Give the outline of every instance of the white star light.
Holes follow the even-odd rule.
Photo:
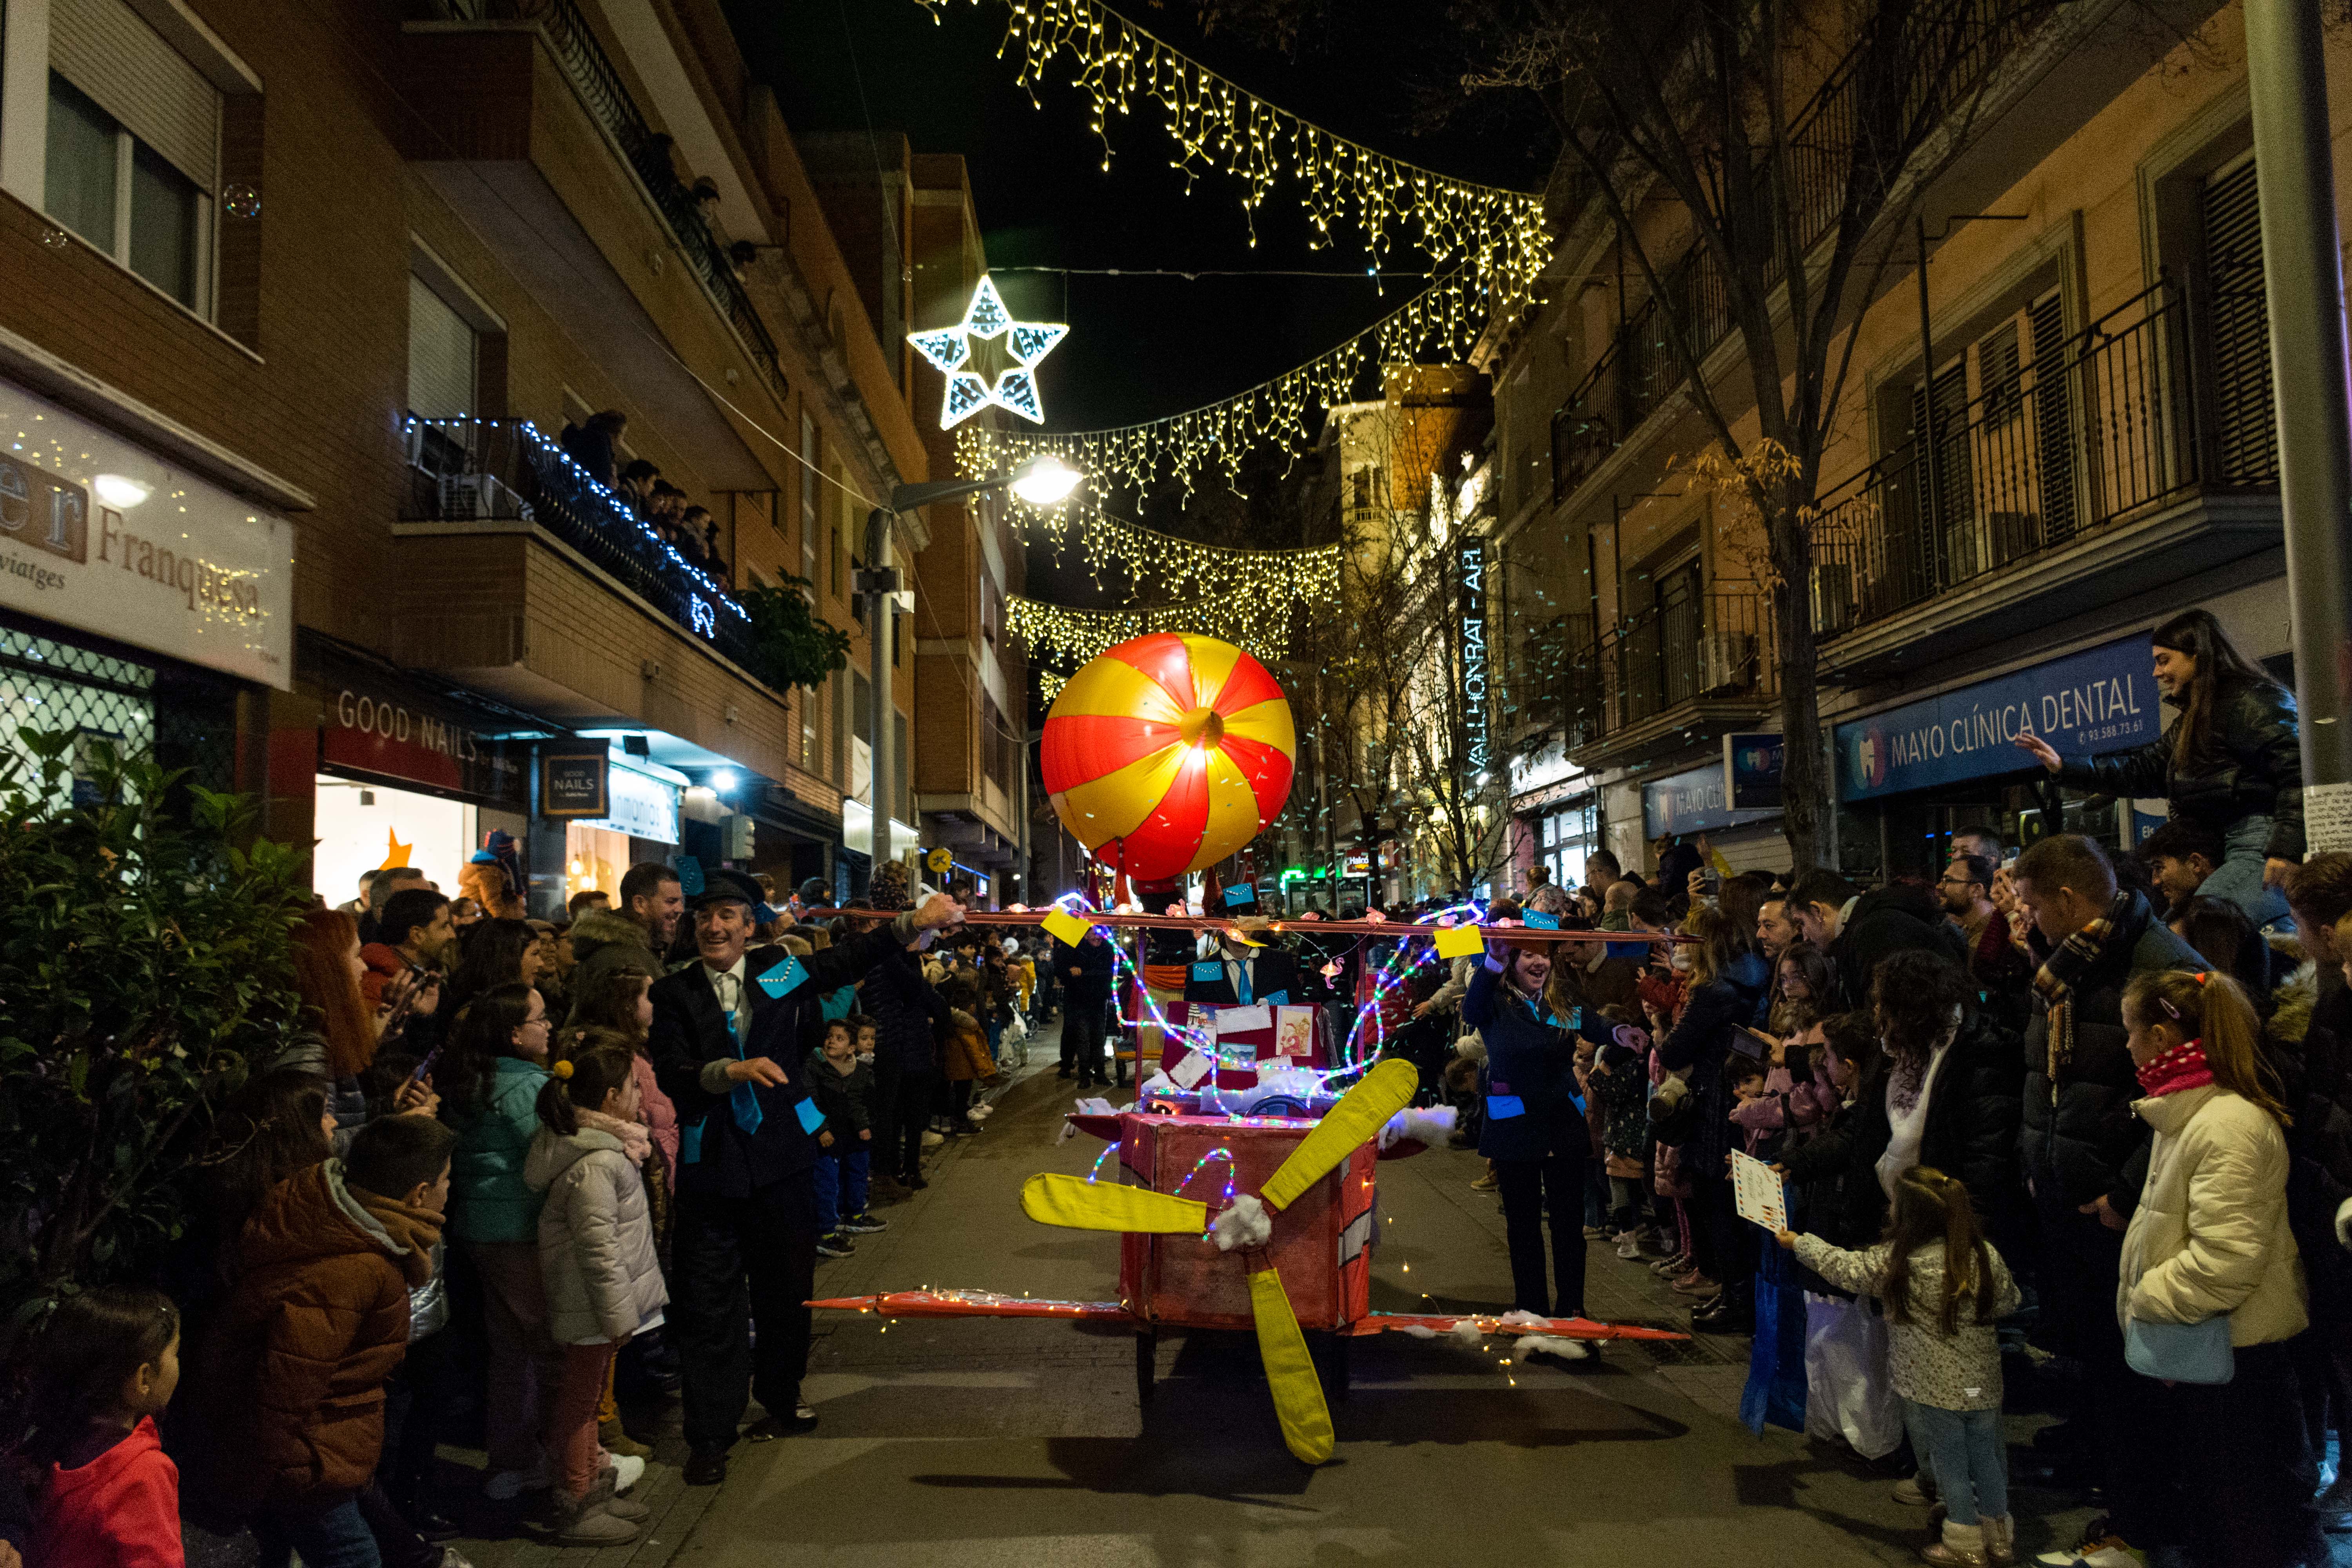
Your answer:
[[[954,327],[908,334],[908,340],[923,357],[948,378],[940,426],[947,429],[992,403],[1034,423],[1043,423],[1043,410],[1034,375],[1034,367],[1068,332],[1067,325],[1013,321],[990,278],[983,276],[971,300],[961,323]],[[999,374],[992,387],[971,365],[973,340],[992,341],[1002,337],[1013,364]]]

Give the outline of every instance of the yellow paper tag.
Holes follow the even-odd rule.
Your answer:
[[[1486,942],[1483,929],[1475,924],[1439,928],[1436,937],[1436,951],[1440,957],[1450,958],[1478,955],[1483,950]]]
[[[1076,946],[1084,938],[1089,928],[1088,922],[1065,910],[1057,910],[1045,916],[1042,923],[1045,931],[1066,945]]]

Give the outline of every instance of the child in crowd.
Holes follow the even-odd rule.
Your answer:
[[[845,1256],[855,1250],[846,1236],[883,1231],[885,1224],[868,1212],[872,1121],[870,1109],[875,1082],[872,1066],[855,1052],[856,1029],[849,1018],[826,1023],[821,1048],[811,1053],[806,1064],[807,1082],[826,1122],[820,1135],[821,1152],[814,1174],[821,1252],[827,1256]]]
[[[630,1050],[603,1044],[555,1063],[536,1103],[541,1125],[530,1146],[523,1180],[545,1197],[538,1217],[538,1247],[552,1338],[562,1356],[562,1380],[549,1408],[544,1444],[560,1469],[551,1489],[550,1515],[558,1545],[605,1546],[634,1541],[646,1509],[622,1496],[643,1473],[645,1459],[625,1454],[607,1467],[598,1439],[597,1412],[617,1349],[643,1329],[658,1324],[668,1296],[657,1259],[639,1167],[650,1154],[650,1137],[635,1120],[642,1110]]]
[[[307,1563],[374,1568],[382,1559],[358,1500],[378,1467],[383,1440],[384,1384],[406,1354],[411,1289],[431,1279],[456,1136],[439,1121],[421,1116],[390,1116],[361,1127],[344,1157],[308,1165],[268,1192],[242,1230],[235,1281],[199,1346],[187,1404],[195,1429],[182,1452],[193,1469],[188,1497],[201,1505],[200,1523],[226,1534],[249,1521],[260,1540],[263,1568],[282,1568],[293,1552]]]
[[[1610,1227],[1614,1233],[1614,1249],[1620,1259],[1633,1260],[1641,1256],[1639,1221],[1648,1205],[1643,1202],[1642,1184],[1648,1136],[1646,1061],[1650,1039],[1623,1008],[1612,1008],[1603,1016],[1615,1018],[1609,1040],[1597,1050],[1589,1079],[1591,1096],[1602,1119],[1601,1142],[1611,1194]]]
[[[877,1037],[877,1024],[872,1016],[862,1014],[852,1014],[847,1020],[854,1032],[855,1052],[859,1061],[870,1068],[875,1060]]]
[[[2001,1415],[2003,1377],[1994,1321],[2019,1306],[2020,1295],[2002,1258],[1982,1235],[1964,1184],[1930,1167],[1914,1165],[1897,1178],[1885,1238],[1864,1252],[1841,1249],[1811,1235],[1779,1231],[1778,1241],[1833,1287],[1878,1297],[1890,1324],[1889,1367],[1923,1470],[1931,1474],[1947,1510],[1940,1539],[1922,1550],[1923,1560],[1948,1568],[2005,1567],[2015,1561]]]
[[[28,1358],[31,1374],[27,1412],[31,1430],[20,1456],[47,1468],[29,1561],[45,1568],[179,1568],[184,1561],[178,1508],[178,1469],[163,1450],[153,1420],[170,1402],[179,1379],[179,1314],[170,1299],[152,1289],[108,1286],[67,1297],[53,1308]]]
[[[2225,974],[2148,970],[2132,975],[2120,1001],[2128,1049],[2144,1095],[2131,1108],[2152,1130],[2145,1184],[2124,1237],[2115,1310],[2132,1349],[2142,1416],[2130,1430],[2133,1484],[2154,1540],[2182,1562],[2246,1568],[2290,1568],[2327,1560],[2313,1500],[2319,1471],[2301,1414],[2290,1344],[2309,1324],[2305,1276],[2287,1213],[2289,1116],[2274,1066],[2262,1054],[2260,1021],[2242,990]],[[2183,1340],[2210,1353],[2225,1346],[2226,1381],[2168,1375]]]
[[[1771,1131],[1758,1124],[1758,1108],[1774,1103],[1767,1090],[1768,1070],[1762,1059],[1747,1058],[1735,1052],[1724,1066],[1733,1101],[1728,1115],[1731,1122],[1741,1130],[1741,1149],[1750,1155],[1759,1155]]]

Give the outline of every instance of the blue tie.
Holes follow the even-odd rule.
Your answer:
[[[1249,961],[1235,961],[1234,969],[1234,982],[1238,1004],[1248,1005],[1254,1000],[1249,970]]]
[[[764,1118],[753,1084],[736,1083],[730,1095],[731,1111],[737,1126],[747,1135],[756,1134]],[[723,978],[729,983],[728,989],[736,994],[734,1005],[726,1005],[724,1009],[739,1061],[744,1058],[744,1034],[737,1024],[738,1006],[741,1005],[740,982],[734,975],[714,976],[714,982]]]

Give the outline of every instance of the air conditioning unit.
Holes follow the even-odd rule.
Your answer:
[[[441,475],[439,481],[440,511],[444,520],[463,521],[516,516],[520,500],[493,475],[472,473]]]
[[[1810,574],[1813,630],[1816,637],[1826,639],[1842,634],[1853,626],[1856,608],[1853,589],[1853,566],[1843,563],[1814,564]]]
[[[1752,683],[1755,638],[1752,633],[1731,631],[1711,631],[1702,634],[1699,646],[1700,694],[1708,695],[1744,689]]]

